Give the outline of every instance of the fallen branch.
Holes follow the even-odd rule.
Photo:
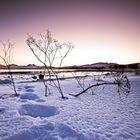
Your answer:
[[[118,85],[118,83],[112,82],[105,83],[107,82],[103,83],[98,83],[90,86],[85,89],[81,92],[77,94],[73,95],[74,94],[68,94],[75,97],[77,97],[82,94],[89,90],[90,89],[94,87],[105,85]]]

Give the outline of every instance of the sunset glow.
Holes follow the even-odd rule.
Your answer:
[[[53,36],[61,42],[65,42],[69,41],[73,43],[75,47],[65,61],[63,65],[74,65],[89,64],[99,62],[108,62],[124,64],[140,62],[140,2],[136,0],[111,0],[113,1],[105,0],[41,0],[1,0],[0,9],[0,40],[7,41],[5,40],[9,39],[15,43],[15,47],[14,52],[13,63],[20,65],[33,64],[40,65],[24,41],[27,39],[27,33],[33,34],[35,37],[40,32],[45,32],[46,29],[51,29]],[[1,59],[0,62],[2,64]]]

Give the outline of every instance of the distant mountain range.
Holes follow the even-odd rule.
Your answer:
[[[97,63],[89,64],[77,66],[78,65],[68,67],[68,68],[72,68],[75,69],[73,68],[77,69],[75,68],[86,69],[112,69],[110,68],[115,69],[123,69],[127,68],[134,69],[140,68],[140,63],[135,63],[123,65],[122,64],[112,63],[103,62],[99,62]]]
[[[85,68],[87,67],[98,68],[102,69],[100,68],[109,68],[119,66],[119,64],[115,63],[110,63],[98,62],[99,63],[90,64],[82,65],[82,67],[86,67]]]
[[[11,64],[10,67],[12,69],[42,69],[44,67],[42,66],[38,66],[34,64],[22,65],[22,66],[14,64]],[[0,69],[6,69],[8,68],[4,65],[1,65],[0,63]]]
[[[87,69],[85,68],[92,69],[102,69],[117,68],[121,68],[119,69],[126,68],[140,68],[140,63],[136,63],[123,65],[115,63],[108,63],[101,62],[97,63],[89,64],[82,65],[78,65],[63,67],[61,68],[72,69],[79,69],[77,68],[82,69]],[[38,66],[34,64],[23,65],[21,66],[15,64],[11,64],[10,67],[12,69],[43,69],[43,66]],[[0,63],[0,69],[6,69],[8,68],[4,65],[1,65]]]

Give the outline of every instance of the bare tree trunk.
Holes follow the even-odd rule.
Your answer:
[[[58,84],[58,88],[62,98],[65,98],[61,87],[60,82],[57,75],[56,74],[56,79]]]
[[[18,95],[16,88],[15,82],[13,76],[13,74],[11,72],[11,66],[10,68],[12,56],[12,51],[14,43],[11,43],[9,40],[5,43],[1,41],[1,42],[3,49],[2,48],[3,52],[3,57],[1,54],[0,57],[4,62],[8,70],[10,77],[13,91],[14,91],[15,96],[19,96]]]
[[[17,95],[18,97],[17,89],[16,91],[16,86],[14,81],[13,76],[14,75],[10,74],[12,82],[13,89],[16,97]]]

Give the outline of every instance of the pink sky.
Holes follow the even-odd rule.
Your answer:
[[[122,64],[140,62],[140,38],[140,2],[136,0],[103,0],[64,0],[45,0],[14,0],[10,1],[6,0],[1,0],[0,9],[0,40],[6,41],[8,39],[16,43],[15,44],[13,63],[22,65],[31,63],[40,64],[33,55],[28,47],[25,42],[27,38],[27,32],[36,36],[40,32],[45,32],[46,29],[50,29],[55,37],[61,42],[69,41],[73,43],[75,47],[64,63],[64,65],[74,65],[91,63],[100,62],[114,62]]]

